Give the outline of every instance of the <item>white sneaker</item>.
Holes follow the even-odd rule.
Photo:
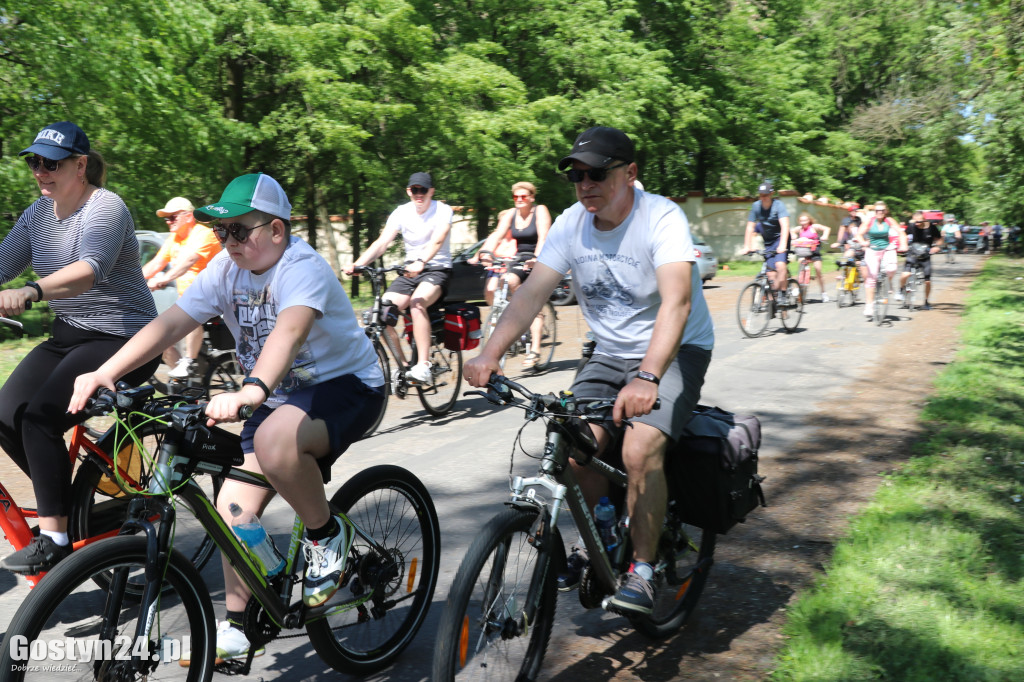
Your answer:
[[[303,548],[306,564],[305,574],[303,580],[303,600],[307,607],[315,607],[327,602],[338,589],[345,567],[346,557],[350,544],[344,523],[339,517],[334,516],[339,529],[336,534],[322,541],[303,540]]]
[[[185,379],[189,377],[195,365],[195,361],[189,358],[182,357],[172,369],[168,373],[168,377],[174,379]]]
[[[431,382],[431,364],[428,362],[421,362],[414,366],[407,372],[407,376],[420,383],[426,384]]]
[[[896,292],[895,295],[896,300],[901,302],[904,300],[904,296],[902,292]]]
[[[249,649],[249,642],[242,631],[227,620],[218,623],[216,634],[215,665],[220,665],[229,661],[243,659],[247,656]],[[190,652],[185,652],[180,661],[180,667],[190,667]],[[255,652],[254,657],[262,656],[265,652],[265,648],[261,647]]]
[[[869,318],[873,317],[873,312],[870,307],[865,307],[864,311],[863,312],[865,316]]]
[[[829,297],[826,293],[822,293],[821,300],[822,303],[826,303],[830,301]]]

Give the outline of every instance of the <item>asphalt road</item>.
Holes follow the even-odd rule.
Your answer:
[[[834,303],[809,303],[797,332],[786,335],[775,320],[764,337],[749,340],[740,333],[735,316],[735,297],[746,280],[724,278],[712,281],[705,289],[716,322],[716,349],[703,391],[703,402],[759,416],[763,424],[762,470],[813,427],[804,417],[811,405],[823,404],[842,390],[847,379],[856,378],[890,345],[913,343],[918,339],[908,336],[907,312],[890,309],[891,319],[881,327],[865,322],[860,306],[839,310]],[[501,509],[506,496],[513,440],[523,420],[519,410],[496,408],[477,398],[461,398],[454,412],[442,419],[430,419],[413,396],[401,402],[393,398],[380,432],[349,451],[336,465],[329,493],[357,471],[377,464],[392,463],[408,468],[425,482],[439,512],[443,547],[442,569],[430,616],[414,642],[394,666],[368,679],[402,681],[428,679],[437,621],[444,608],[448,589],[465,551],[483,521]],[[618,663],[599,673],[583,666],[590,652],[598,651],[627,665],[631,652],[654,646],[623,630],[624,619],[598,611],[584,612],[573,593],[559,600],[557,617],[544,676],[561,679],[608,679]],[[350,679],[325,668],[304,636],[272,641],[265,656],[258,658],[250,679]],[[543,375],[523,378],[523,382],[535,391],[556,391],[569,386],[585,328],[575,306],[560,309],[559,346],[554,368]],[[26,582],[0,570],[0,624],[7,624],[27,592]],[[972,272],[977,260],[964,256],[951,266],[936,262],[935,292]],[[264,520],[284,547],[292,513],[280,500],[273,502]],[[223,586],[217,559],[203,572],[220,616],[223,612]],[[524,437],[527,447],[543,442],[543,427],[531,424]],[[531,460],[518,455],[512,466],[516,473],[532,474]],[[732,547],[731,562],[743,564],[742,548]],[[510,376],[518,377],[519,360],[513,358],[508,367]],[[570,528],[562,528],[565,539],[576,537]],[[772,495],[770,478],[765,485],[768,496]],[[0,553],[11,551],[0,542]],[[917,312],[921,317],[938,312]]]

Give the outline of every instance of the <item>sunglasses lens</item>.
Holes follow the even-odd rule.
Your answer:
[[[36,156],[29,157],[26,157],[26,161],[32,171],[37,171],[41,165],[47,172],[54,172],[59,168],[60,162],[42,157]]]
[[[413,195],[424,195],[428,192],[427,188],[420,187],[411,187],[410,190]]]
[[[588,176],[592,182],[602,182],[607,178],[610,168],[594,168],[586,170],[572,169],[566,171],[566,176],[571,183],[578,183],[583,181],[584,177]]]
[[[214,228],[215,235],[221,243],[225,243],[229,235],[240,243],[244,243],[252,230],[246,226],[240,223],[231,223],[227,224],[221,224]]]

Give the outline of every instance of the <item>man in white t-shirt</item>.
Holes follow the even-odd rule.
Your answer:
[[[351,276],[355,267],[369,264],[382,255],[400,233],[405,245],[407,263],[404,275],[396,279],[386,293],[387,300],[400,311],[409,308],[413,326],[413,337],[420,352],[424,354],[430,348],[431,328],[428,312],[428,307],[442,298],[451,273],[450,232],[453,210],[446,204],[433,200],[434,190],[430,173],[418,172],[411,175],[406,189],[410,202],[399,207],[391,213],[380,236],[345,272]],[[430,361],[422,355],[414,359],[407,375],[416,381],[426,383],[430,382]],[[389,326],[388,331],[395,343],[393,347],[401,347],[393,327]]]
[[[635,563],[608,604],[619,612],[650,614],[653,604],[653,560],[667,501],[667,487],[663,466],[667,446],[681,435],[697,403],[714,344],[713,327],[702,289],[687,219],[679,207],[668,199],[636,189],[633,141],[617,128],[594,127],[582,133],[558,166],[575,185],[578,201],[555,220],[531,277],[521,286],[480,355],[466,364],[466,377],[471,385],[484,386],[492,373],[500,373],[499,357],[527,328],[565,273],[572,268],[574,290],[597,342],[595,353],[578,375],[571,391],[585,397],[617,396],[613,412],[614,420],[631,419],[634,427],[624,430],[622,455],[629,478],[627,500]],[[608,492],[608,481],[590,469],[572,465],[590,507]],[[560,577],[560,588],[570,589],[577,579],[581,561],[576,562],[575,575]],[[611,435],[599,428],[595,434],[603,451]]]

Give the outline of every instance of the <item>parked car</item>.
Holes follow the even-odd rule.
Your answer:
[[[694,246],[696,254],[698,268],[700,273],[702,282],[706,282],[715,277],[718,267],[718,261],[711,246],[699,238],[694,237]]]
[[[961,233],[965,247],[974,250],[977,246],[980,234],[982,228],[979,226],[961,226]]]
[[[146,230],[136,230],[136,234],[140,247],[140,262],[143,266],[156,255],[169,235],[167,232],[158,232]],[[172,306],[177,301],[177,290],[173,280],[164,289],[152,291],[158,314],[163,312]]]
[[[483,246],[483,239],[453,256],[452,275],[449,281],[447,294],[445,300],[451,302],[476,302],[485,300],[484,293],[485,288],[486,272],[485,268],[479,264],[471,264],[467,261]],[[555,305],[568,305],[574,302],[575,298],[570,286],[571,280],[571,274],[563,279],[552,295],[550,300]]]

